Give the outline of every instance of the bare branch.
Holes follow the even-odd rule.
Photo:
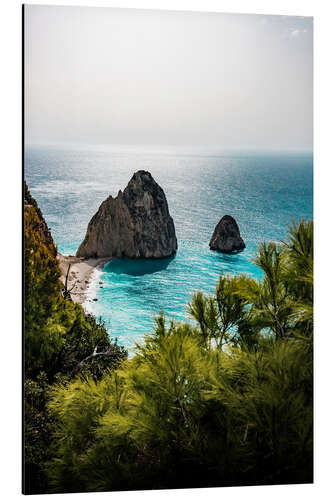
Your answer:
[[[69,263],[66,275],[65,282],[65,290],[67,293],[68,279],[69,273],[71,265],[71,263]]]
[[[90,359],[94,358],[98,356],[110,356],[114,354],[114,353],[111,347],[105,351],[101,352],[97,352],[98,348],[98,344],[94,349],[93,353],[82,360],[77,364],[76,369],[75,371],[79,371],[86,362]]]

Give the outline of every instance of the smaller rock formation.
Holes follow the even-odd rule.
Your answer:
[[[239,229],[237,223],[233,217],[229,215],[224,215],[219,222],[215,228],[214,232],[210,241],[209,245],[212,250],[216,250],[225,253],[230,253],[237,252],[245,248],[245,244],[242,238],[241,238]]]

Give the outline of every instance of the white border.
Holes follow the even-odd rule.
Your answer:
[[[139,499],[174,498],[219,498],[223,495],[230,499],[246,498],[260,500],[300,497],[304,499],[329,498],[332,493],[332,452],[333,448],[332,373],[333,334],[329,314],[332,300],[329,286],[332,276],[330,258],[332,250],[332,168],[333,129],[332,124],[333,109],[332,102],[333,85],[332,54],[333,41],[332,37],[333,9],[328,0],[231,0],[146,0],[90,2],[80,1],[49,1],[37,0],[29,3],[60,5],[84,5],[118,7],[200,11],[314,16],[315,30],[315,216],[316,238],[316,404],[316,454],[315,485],[197,490],[181,490],[117,493],[112,493],[113,498]],[[21,175],[21,139],[20,134],[21,106],[21,3],[16,0],[2,0],[0,21],[1,79],[0,104],[1,114],[1,213],[2,217],[1,232],[2,269],[1,304],[1,355],[0,360],[2,389],[1,393],[1,494],[6,500],[20,497],[21,483],[21,440],[20,436],[21,422],[21,362],[20,358],[21,342],[20,293],[21,283],[21,217],[20,213],[21,199],[20,179]],[[64,498],[64,494],[48,496],[42,498]],[[87,498],[80,493],[74,498]],[[90,494],[97,497],[104,494]]]

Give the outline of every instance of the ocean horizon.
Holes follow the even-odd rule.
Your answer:
[[[134,173],[139,170],[148,170],[164,191],[168,202],[170,214],[174,220],[178,242],[178,252],[170,259],[148,260],[113,259],[100,271],[96,271],[94,282],[87,293],[89,298],[96,297],[98,302],[85,302],[86,309],[104,320],[110,336],[132,352],[135,343],[141,341],[145,333],[151,332],[154,324],[153,317],[163,310],[168,319],[189,321],[186,311],[186,305],[195,291],[200,290],[208,294],[213,293],[220,273],[249,274],[259,279],[262,272],[251,262],[258,245],[263,240],[280,242],[287,236],[287,225],[293,220],[313,218],[313,156],[311,152],[285,151],[222,151],[196,148],[139,148],[135,146],[77,146],[68,147],[52,146],[28,146],[25,151],[25,175],[30,191],[39,204],[59,251],[66,255],[74,255],[85,234],[90,219],[109,195],[116,196],[119,190],[123,190]],[[211,251],[208,244],[216,225],[224,214],[230,214],[236,219],[246,247],[241,253],[229,255]]]

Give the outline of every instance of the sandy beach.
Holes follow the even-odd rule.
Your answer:
[[[69,264],[70,265],[70,269],[68,277],[67,289],[71,291],[71,297],[74,302],[83,303],[86,299],[86,293],[92,279],[94,271],[102,269],[105,264],[112,259],[108,258],[94,258],[86,259],[73,256],[65,256],[59,253],[58,253],[57,257],[59,261],[60,268],[62,274],[60,279],[64,285],[68,269]]]

